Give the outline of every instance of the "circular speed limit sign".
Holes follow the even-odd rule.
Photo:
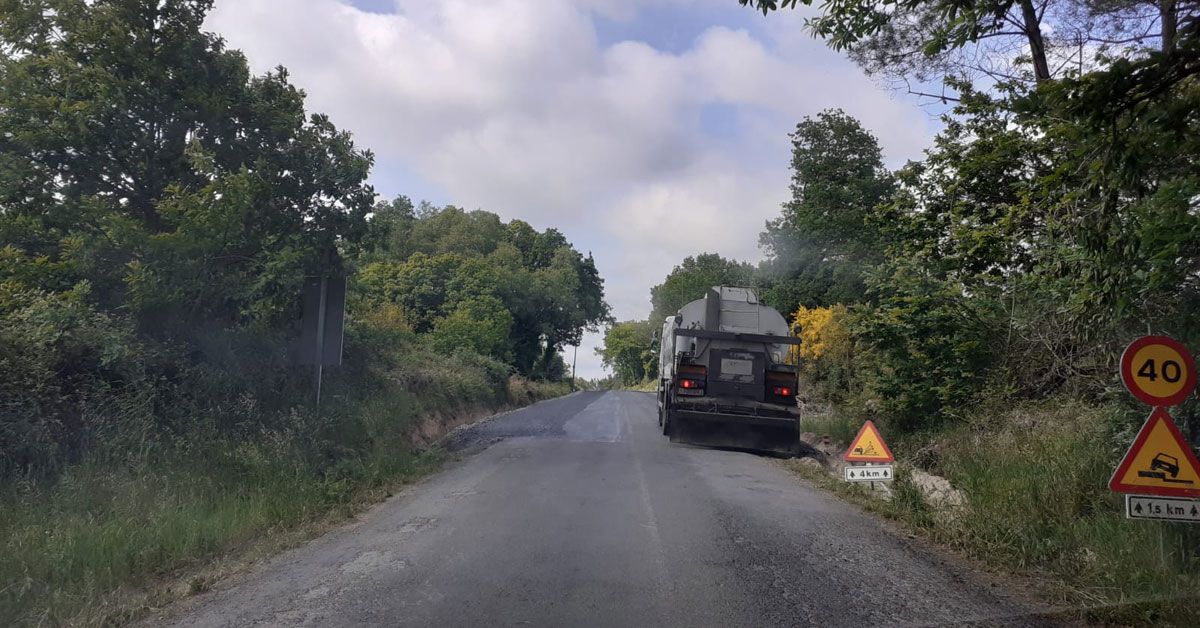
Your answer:
[[[1162,407],[1177,405],[1189,396],[1196,386],[1196,367],[1192,356],[1182,344],[1166,336],[1146,336],[1136,340],[1127,347],[1121,357],[1121,376],[1124,384],[1135,397],[1151,406]]]

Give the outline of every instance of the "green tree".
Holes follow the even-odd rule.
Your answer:
[[[513,323],[512,316],[499,299],[489,294],[465,299],[459,302],[448,315],[434,321],[430,336],[432,345],[441,352],[449,354],[462,348],[505,361],[511,360],[511,347],[510,334]]]
[[[397,252],[401,256],[410,252],[421,252],[432,255],[451,253],[462,255],[477,255],[484,256],[490,254],[503,239],[505,230],[501,220],[496,214],[480,210],[469,212],[453,206],[424,212],[414,224],[408,239],[408,248]]]
[[[613,324],[605,332],[603,346],[595,350],[601,358],[604,365],[612,369],[620,382],[624,385],[632,385],[645,381],[655,374],[655,359],[653,333],[657,326],[648,321],[626,321]]]
[[[369,303],[395,303],[402,307],[406,317],[415,332],[426,333],[432,330],[436,321],[453,313],[462,303],[486,297],[499,298],[501,284],[499,275],[484,259],[450,254],[431,256],[417,252],[404,262],[374,262],[364,267],[357,277],[360,293]]]
[[[785,311],[794,311],[798,305],[816,306],[863,301],[864,296],[863,270],[880,260],[881,226],[868,220],[877,204],[886,199],[894,188],[893,179],[883,166],[882,155],[877,139],[856,120],[839,110],[828,110],[800,122],[793,134],[791,200],[784,204],[781,217],[768,222],[760,241],[768,256],[759,270],[764,299]]]
[[[365,182],[373,159],[323,116],[305,116],[303,93],[289,84],[285,69],[251,78],[242,54],[225,49],[219,37],[199,30],[211,1],[61,0],[51,3],[28,0],[0,4],[0,226],[10,264],[0,271],[0,281],[20,279],[31,287],[60,291],[87,280],[90,298],[108,310],[132,310],[143,327],[189,329],[196,320],[253,321],[270,327],[291,320],[294,300],[305,275],[337,270],[338,251],[356,247],[375,193]]]
[[[660,284],[651,289],[652,312],[650,321],[659,326],[666,317],[672,315],[689,302],[703,297],[709,289],[715,286],[750,286],[753,280],[754,267],[746,263],[727,259],[715,253],[704,253],[699,255],[686,257]]]
[[[367,233],[364,239],[364,258],[370,261],[389,259],[405,259],[412,253],[410,242],[413,228],[416,221],[415,208],[411,200],[405,196],[399,196],[390,201],[381,200],[376,203],[368,223]]]
[[[391,203],[380,203],[368,224],[370,230],[365,253],[360,257],[359,296],[368,307],[380,302],[400,304],[416,333],[430,333],[438,319],[452,316],[461,300],[487,295],[499,299],[511,317],[506,358],[517,371],[528,376],[556,378],[564,374],[560,352],[567,344],[579,344],[584,329],[594,329],[609,318],[602,281],[591,255],[584,256],[574,249],[562,234],[552,228],[539,232],[523,221],[502,222],[496,214],[483,211],[466,212],[454,207],[437,208],[425,203],[414,211],[408,199],[402,197]]]
[[[248,421],[264,421],[265,411],[295,404],[298,379],[285,363],[285,338],[295,332],[300,289],[306,276],[340,271],[342,256],[354,256],[361,246],[375,192],[365,183],[373,158],[323,116],[306,114],[303,93],[291,85],[283,68],[253,77],[243,56],[201,29],[211,2],[203,0],[9,0],[0,3],[0,354],[0,424],[0,471],[45,472],[109,446],[120,460],[141,460],[165,441],[184,442],[200,422],[236,421],[234,407],[255,408]]]
[[[754,6],[764,13],[800,5],[818,5],[817,15],[806,19],[806,27],[836,50],[844,50],[868,72],[890,78],[917,94],[924,84],[936,87],[946,79],[968,83],[983,77],[988,84],[1016,82],[1041,83],[1104,67],[1114,58],[1139,58],[1155,51],[1171,54],[1186,48],[1187,39],[1194,36],[1200,14],[1200,2],[1181,0],[1158,2],[1151,0],[989,0],[886,0],[882,2],[867,0],[738,0],[742,6]],[[926,95],[957,100],[944,90]]]
[[[826,0],[820,4],[820,12],[805,22],[816,36],[826,39],[836,50],[867,51],[868,68],[881,69],[902,68],[924,80],[939,70],[956,76],[968,69],[996,77],[1010,77],[996,63],[1000,55],[1016,56],[1021,52],[1010,41],[1015,40],[1022,44],[1038,81],[1051,78],[1042,21],[1047,3],[1037,3],[1033,0],[964,1],[956,0],[889,0],[882,2],[863,0]],[[743,5],[753,5],[765,13],[782,8],[813,4],[810,0],[738,0]],[[965,55],[964,49],[982,47]]]

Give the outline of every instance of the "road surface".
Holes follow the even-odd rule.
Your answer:
[[[491,445],[371,510],[355,523],[272,560],[261,569],[175,608],[171,621],[180,626],[316,625],[321,626],[714,626],[1040,624],[1023,603],[960,566],[934,557],[862,512],[802,482],[776,462],[749,454],[669,444],[657,429],[653,395],[627,392],[588,392],[546,402],[487,421],[465,432],[459,443],[475,450]]]

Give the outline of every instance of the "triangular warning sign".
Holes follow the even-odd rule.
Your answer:
[[[1164,408],[1155,408],[1152,412],[1110,480],[1109,487],[1114,492],[1168,496],[1200,497],[1200,462]]]
[[[895,459],[872,421],[867,420],[843,456],[845,461],[854,462],[893,462]]]

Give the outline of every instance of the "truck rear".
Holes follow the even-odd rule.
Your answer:
[[[796,400],[798,379],[796,368],[786,363],[790,346],[800,342],[791,337],[786,320],[774,309],[759,303],[753,289],[715,286],[703,298],[687,304],[674,316],[665,319],[661,339],[658,393],[659,423],[672,442],[743,449],[789,455],[798,453],[800,426]]]

